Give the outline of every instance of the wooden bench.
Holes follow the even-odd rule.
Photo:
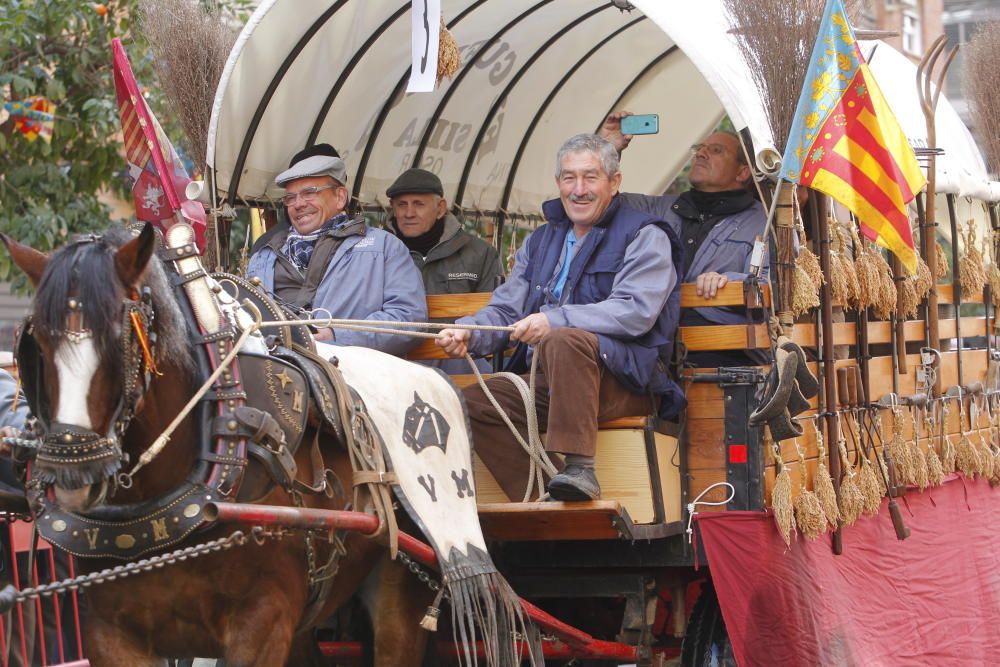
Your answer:
[[[475,478],[484,530],[490,539],[517,540],[639,538],[644,539],[679,533],[682,529],[681,518],[679,453],[676,438],[655,416],[631,416],[600,423],[596,461],[596,472],[602,486],[602,500],[592,503],[512,503],[479,459],[475,457]],[[452,319],[476,312],[488,302],[490,293],[453,295],[431,295],[427,297],[428,314],[431,319]],[[447,358],[432,340],[425,340],[407,355],[410,360],[431,360]],[[463,387],[475,382],[474,374],[451,376],[456,384]]]

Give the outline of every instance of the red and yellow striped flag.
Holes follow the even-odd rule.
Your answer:
[[[188,200],[183,192],[191,180],[175,149],[165,134],[143,98],[120,40],[116,38],[112,41],[114,64],[113,68],[119,113],[123,130],[123,139],[130,177],[133,182],[133,194],[137,219],[150,222],[165,232],[174,222],[178,211],[193,227],[199,249],[205,251],[206,212],[199,202]]]
[[[906,206],[924,186],[925,178],[901,128],[891,111],[861,53],[841,0],[828,0],[783,159],[781,177],[827,194],[843,204],[859,218],[861,233],[892,251],[911,274],[916,272],[917,260]]]

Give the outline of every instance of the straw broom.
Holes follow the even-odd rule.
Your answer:
[[[797,439],[793,441],[796,447],[801,472],[800,477],[800,488],[799,493],[793,504],[796,522],[799,532],[808,539],[815,539],[822,534],[827,522],[825,513],[817,494],[807,488],[806,482],[807,476],[807,468],[805,454]]]
[[[980,144],[983,148],[991,170],[994,175],[1000,174],[1000,69],[996,66],[1000,59],[1000,20],[979,25],[975,34],[964,47],[964,85],[970,111],[981,138]]]
[[[813,421],[818,452],[818,462],[817,471],[813,481],[815,493],[830,528],[836,529],[840,516],[835,490],[831,476],[826,464],[828,455],[821,429]]]
[[[151,46],[154,57],[154,69],[175,114],[179,119],[186,136],[186,151],[200,170],[204,170],[205,164],[209,123],[216,90],[222,72],[238,33],[229,17],[216,8],[209,8],[209,3],[192,2],[188,0],[140,0],[139,29]]]
[[[795,525],[793,505],[791,497],[792,485],[790,474],[782,459],[778,443],[773,441],[769,433],[765,436],[770,443],[770,450],[776,473],[774,486],[772,489],[771,506],[778,529],[785,543],[789,546],[795,530]]]

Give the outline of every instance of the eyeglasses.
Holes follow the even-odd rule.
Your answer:
[[[704,148],[713,156],[720,156],[725,154],[728,150],[726,146],[714,143],[710,144],[699,143],[697,144],[693,144],[690,148],[692,154],[697,154]]]
[[[313,201],[319,192],[338,187],[337,185],[327,185],[329,186],[312,187],[308,187],[296,193],[289,193],[280,198],[285,207],[292,206],[300,198],[307,203]]]

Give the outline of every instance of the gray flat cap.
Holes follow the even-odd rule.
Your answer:
[[[275,183],[280,186],[297,179],[308,177],[327,176],[331,177],[343,185],[347,185],[347,172],[345,163],[341,158],[322,155],[316,155],[302,160],[278,175],[275,179]]]

